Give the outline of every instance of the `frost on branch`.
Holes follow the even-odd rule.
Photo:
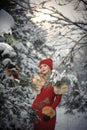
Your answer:
[[[14,25],[14,20],[12,16],[7,12],[5,10],[1,9],[0,12],[0,35],[2,35],[2,37],[5,33],[8,34],[8,33],[12,34],[12,30],[11,30]]]
[[[9,129],[10,130],[18,130],[18,129],[22,130],[26,129],[27,130],[32,130],[33,128],[32,122],[33,124],[33,122],[38,120],[38,117],[36,116],[37,112],[32,109],[32,103],[34,99],[34,95],[33,95],[32,91],[28,85],[24,87],[22,87],[19,83],[15,82],[15,80],[12,75],[6,75],[5,72],[5,68],[9,65],[7,64],[11,64],[15,65],[16,63],[16,53],[14,49],[9,45],[5,43],[0,43],[0,61],[1,59],[0,66],[0,129],[5,130]],[[11,70],[14,71],[14,69]]]

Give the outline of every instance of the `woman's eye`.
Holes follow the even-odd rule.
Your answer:
[[[47,65],[44,65],[45,68]]]

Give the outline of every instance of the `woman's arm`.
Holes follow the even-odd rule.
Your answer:
[[[60,95],[56,95],[53,103],[51,106],[54,110],[56,107],[57,107],[61,100],[62,96],[61,93]]]
[[[57,95],[56,94],[55,99],[52,105],[50,106],[45,106],[42,110],[42,114],[51,118],[53,118],[55,115],[55,109],[60,102],[61,100],[62,95]]]

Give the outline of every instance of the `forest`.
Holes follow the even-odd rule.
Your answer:
[[[38,65],[39,61],[43,58],[50,57],[54,60],[54,69],[61,75],[63,74],[68,76],[70,81],[69,89],[63,96],[62,101],[59,107],[64,108],[66,116],[69,114],[73,115],[77,112],[85,115],[85,119],[87,122],[87,62],[87,0],[0,0],[0,129],[5,130],[33,130],[32,122],[39,120],[36,113],[32,108],[32,103],[35,96],[31,88],[32,86],[30,80],[35,74],[39,72]],[[20,80],[14,79],[12,75],[8,76],[6,75],[7,71],[7,68],[10,63],[12,72],[18,73],[21,77]],[[87,124],[85,123],[84,127],[82,127],[83,130],[87,130]],[[65,129],[60,129],[61,130],[67,130]],[[74,129],[69,129],[70,130],[76,130]]]

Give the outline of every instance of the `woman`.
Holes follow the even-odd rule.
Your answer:
[[[51,75],[53,67],[53,62],[51,58],[49,58],[41,60],[39,64],[40,70],[40,79],[37,80],[41,82],[38,82],[43,86],[39,86],[40,90],[41,89],[37,95],[32,105],[33,109],[37,110],[38,115],[40,119],[39,121],[34,123],[34,130],[53,130],[55,129],[56,117],[56,108],[60,102],[61,100],[61,96],[63,95],[59,94],[55,94],[54,90],[54,86],[53,85],[48,83],[48,81]],[[35,82],[35,78],[33,78],[32,81],[35,85],[36,80]],[[39,83],[36,83],[37,87],[38,86],[37,84]]]

